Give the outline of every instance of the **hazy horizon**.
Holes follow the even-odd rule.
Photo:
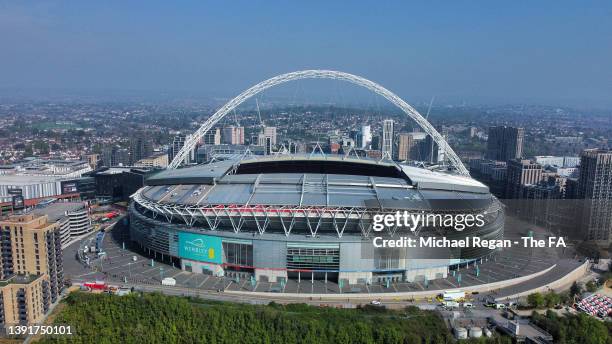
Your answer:
[[[363,76],[381,84],[409,102],[424,102],[434,96],[439,103],[500,104],[530,104],[606,108],[612,108],[612,3],[603,1],[582,2],[546,1],[535,3],[494,4],[485,1],[407,4],[403,2],[379,3],[350,2],[344,3],[311,2],[305,3],[266,2],[256,3],[239,1],[228,3],[202,2],[179,3],[145,2],[131,3],[115,2],[93,3],[51,1],[42,3],[0,1],[0,44],[4,53],[0,55],[0,97],[99,96],[103,97],[146,96],[231,98],[257,82],[282,73],[305,69],[335,69]]]

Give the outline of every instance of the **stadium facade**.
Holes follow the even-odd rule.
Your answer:
[[[321,279],[354,283],[369,283],[386,281],[421,281],[447,277],[449,271],[460,264],[487,256],[493,252],[487,248],[463,248],[442,254],[418,248],[379,249],[374,247],[372,238],[383,234],[372,230],[373,217],[377,214],[394,214],[398,212],[442,214],[484,214],[485,225],[474,229],[460,231],[425,227],[418,230],[419,236],[442,236],[458,239],[476,235],[484,239],[502,239],[504,229],[504,209],[486,186],[466,176],[432,171],[390,162],[339,156],[303,155],[279,155],[228,160],[178,169],[168,169],[147,179],[146,185],[133,195],[129,210],[131,239],[150,255],[180,265],[183,270],[229,277],[250,275],[261,281],[281,281],[288,278],[303,279]],[[395,236],[407,234],[396,232],[397,228],[389,228],[383,235]]]

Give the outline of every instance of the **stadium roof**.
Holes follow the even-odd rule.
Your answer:
[[[181,169],[167,170],[150,177],[142,193],[143,197],[155,203],[202,206],[219,204],[228,205],[256,205],[350,207],[393,209],[469,209],[484,208],[490,203],[492,198],[487,187],[471,178],[450,174],[434,172],[424,169],[373,160],[330,156],[294,156],[251,158],[247,160],[230,160]]]

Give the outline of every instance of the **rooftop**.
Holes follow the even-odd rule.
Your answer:
[[[11,284],[28,284],[36,280],[43,275],[36,275],[30,274],[24,275],[18,274],[20,275],[14,275],[4,280],[0,280],[0,287],[2,287]]]
[[[148,186],[143,189],[141,196],[150,201],[165,204],[194,205],[270,205],[380,208],[405,209],[429,209],[442,207],[446,209],[471,209],[488,207],[492,199],[487,187],[471,178],[452,174],[433,172],[425,169],[372,160],[338,157],[303,157],[290,156],[282,158],[256,158],[239,161],[224,161],[180,169],[163,171],[147,180]]]
[[[66,213],[74,212],[85,208],[84,203],[80,202],[55,202],[44,206],[38,207],[32,211],[33,214],[40,215],[47,215],[50,222],[55,222],[62,218],[66,216]]]

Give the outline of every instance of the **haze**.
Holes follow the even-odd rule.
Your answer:
[[[316,1],[298,2],[252,1],[210,2],[162,2],[146,1],[126,3],[122,1],[87,2],[6,2],[0,3],[0,93],[60,93],[66,90],[95,93],[143,91],[153,93],[170,92],[177,95],[183,92],[229,97],[266,78],[285,72],[310,68],[335,69],[357,74],[378,82],[408,100],[424,100],[433,96],[450,102],[501,103],[526,103],[612,107],[612,3],[607,1],[572,2],[558,1],[521,2],[459,1],[438,2],[434,4],[398,2],[336,2]]]

